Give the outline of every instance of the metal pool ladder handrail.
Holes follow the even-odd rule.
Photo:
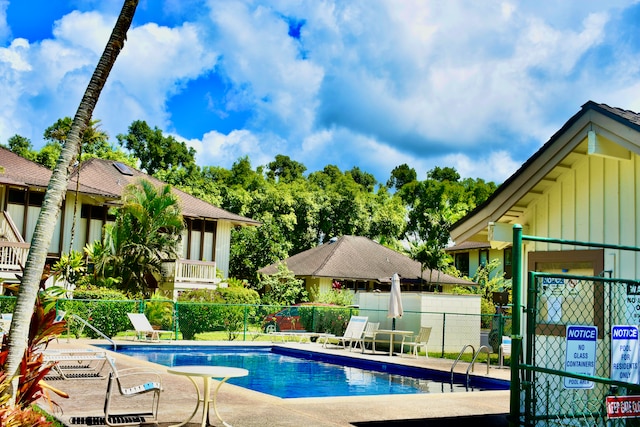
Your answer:
[[[490,368],[490,356],[491,352],[488,346],[482,345],[476,353],[475,353],[471,363],[467,369],[466,373],[467,381],[468,384],[469,380],[469,370],[470,368],[473,373],[473,367],[478,355],[482,352],[483,348],[488,355],[487,360],[487,374],[489,374]]]
[[[82,318],[77,315],[73,314],[72,317],[78,320],[86,326],[87,326],[99,335],[110,342],[113,346],[113,350],[116,351],[117,349],[116,343],[109,337],[89,323],[89,322]]]
[[[475,355],[475,349],[473,345],[469,344],[468,344],[463,347],[458,356],[454,362],[451,368],[451,384],[453,387],[454,373],[454,369],[457,364],[461,358],[466,349],[470,347],[472,351],[472,355]],[[468,377],[468,370],[467,372],[467,379]],[[474,359],[475,361],[475,356]],[[473,366],[473,361],[472,364]]]

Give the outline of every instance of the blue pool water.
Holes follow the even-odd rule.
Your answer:
[[[509,388],[508,381],[473,377],[468,387],[464,377],[453,378],[458,384],[450,384],[450,374],[439,371],[319,353],[281,347],[219,346],[175,346],[167,345],[155,346],[125,345],[118,348],[117,352],[143,360],[167,366],[202,365],[220,365],[246,368],[250,376],[230,379],[229,383],[283,398],[344,396],[459,392],[464,391],[505,390]]]

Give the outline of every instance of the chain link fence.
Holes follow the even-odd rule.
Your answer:
[[[101,336],[74,317],[78,316],[109,337],[133,337],[135,332],[126,313],[144,313],[156,329],[173,331],[178,340],[210,339],[234,341],[253,341],[272,332],[289,331],[304,331],[342,335],[351,316],[356,315],[371,316],[375,310],[365,310],[354,307],[339,307],[316,305],[276,306],[272,305],[226,304],[187,302],[154,299],[146,300],[97,300],[59,299],[56,305],[57,311],[64,311],[69,335],[73,337],[99,338]],[[418,332],[419,326],[432,326],[428,347],[430,352],[443,357],[456,356],[465,345],[470,344],[477,350],[483,345],[488,346],[496,354],[502,337],[511,334],[511,317],[499,314],[493,315],[479,315],[404,311],[403,320],[418,325],[414,332]],[[13,312],[15,297],[1,296],[0,301],[0,312],[7,313]],[[377,314],[386,318],[386,312]]]
[[[612,330],[638,324],[636,314],[640,312],[640,304],[635,303],[640,289],[634,282],[622,280],[531,272],[530,279],[526,325],[527,329],[526,338],[523,343],[523,363],[521,367],[520,412],[519,423],[523,425],[548,426],[617,426],[640,425],[637,421],[626,419],[607,419],[607,396],[639,394],[637,351],[632,358],[631,344],[627,341],[616,342],[612,351]],[[635,380],[630,379],[635,370]]]

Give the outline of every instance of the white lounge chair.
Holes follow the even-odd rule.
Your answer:
[[[47,376],[48,378],[63,379],[96,379],[105,378],[106,373],[103,373],[103,369],[107,361],[107,356],[105,351],[101,350],[86,349],[78,348],[79,349],[53,350],[48,349],[43,351],[43,358],[46,363],[52,363],[53,365],[51,370]]]
[[[137,425],[154,423],[157,424],[160,393],[162,391],[161,378],[158,372],[147,368],[134,368],[118,370],[113,359],[108,358],[112,371],[109,375],[104,407],[104,424],[117,427],[122,426]],[[120,396],[126,398],[131,398],[148,394],[152,392],[152,396],[146,398],[145,403],[150,401],[151,407],[150,411],[129,413],[113,413],[112,406],[115,400]],[[127,404],[126,407],[129,408],[133,405]],[[146,419],[151,416],[152,420]]]
[[[160,334],[165,333],[173,334],[173,331],[166,330],[162,330],[154,329],[144,313],[128,313],[128,316],[135,330],[136,334],[136,338],[139,340],[145,340],[148,338],[153,341],[160,341]]]
[[[432,327],[421,327],[417,335],[413,340],[409,341],[405,341],[404,338],[401,347],[401,351],[404,355],[404,347],[405,345],[409,346],[410,350],[412,349],[411,353],[417,358],[418,356],[418,351],[420,347],[424,347],[425,355],[428,359],[428,350],[427,346],[429,338],[431,333]]]
[[[360,339],[356,342],[355,346],[360,345],[362,353],[364,353],[366,343],[373,343],[375,333],[379,328],[380,322],[367,322],[366,326]]]
[[[503,368],[504,361],[504,357],[507,356],[511,356],[511,337],[509,336],[502,336],[502,341],[499,347],[499,367]]]
[[[350,349],[354,343],[358,342],[361,338],[368,320],[368,316],[352,316],[343,335],[344,336],[325,337],[323,345],[325,349],[329,339],[338,340],[338,344],[342,343],[342,347],[346,349],[346,348],[348,342]]]

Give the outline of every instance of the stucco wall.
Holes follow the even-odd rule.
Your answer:
[[[477,351],[480,344],[480,295],[457,295],[404,292],[402,296],[404,316],[396,320],[396,330],[411,330],[416,334],[421,326],[431,326],[432,330],[428,345],[430,351],[441,351],[444,345],[444,351],[458,353],[466,344],[472,344]],[[380,322],[380,329],[391,329],[392,319],[387,318],[387,310],[389,298],[389,293],[372,293],[360,293],[359,298],[360,315],[368,316],[370,322]]]

